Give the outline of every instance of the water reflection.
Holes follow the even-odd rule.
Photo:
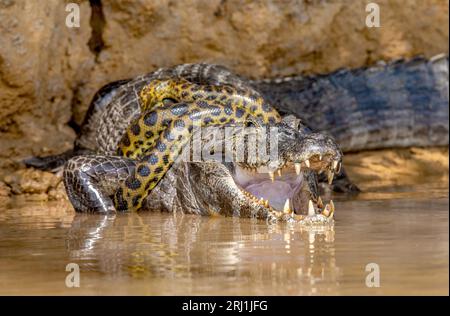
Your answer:
[[[250,279],[254,285],[270,280],[274,287],[279,283],[308,283],[312,286],[318,282],[326,280],[330,283],[336,283],[340,272],[336,264],[334,244],[334,229],[308,230],[296,225],[277,224],[268,226],[262,221],[231,218],[209,218],[187,215],[148,214],[144,213],[112,216],[75,215],[67,235],[67,245],[71,260],[79,263],[81,270],[96,270],[108,275],[123,276],[134,278],[181,278],[188,279],[202,277],[224,277],[228,279]]]
[[[69,204],[62,202],[34,202],[16,200],[0,211],[0,294],[71,294],[226,295],[393,294],[448,294],[448,187],[429,189],[420,186],[411,190],[366,192],[356,197],[337,198],[336,224],[333,228],[313,232],[296,225],[280,224],[268,225],[263,221],[236,218],[208,217],[160,213],[139,213],[108,216],[74,214]],[[372,262],[380,264],[381,274],[381,288],[367,288],[365,284],[365,266]],[[65,287],[66,266],[69,262],[80,264],[81,286],[78,290]]]

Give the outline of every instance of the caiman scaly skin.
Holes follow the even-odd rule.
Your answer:
[[[448,55],[438,55],[428,60],[420,57],[405,61],[401,60],[388,63],[380,62],[375,66],[356,69],[342,69],[326,75],[298,76],[255,81],[251,83],[269,103],[273,104],[282,115],[291,114],[301,117],[313,130],[326,131],[333,135],[344,152],[375,149],[420,146],[447,146],[449,142],[449,114]]]
[[[143,193],[140,185],[138,195],[146,200],[141,206],[146,209],[204,214],[218,214],[275,219],[328,222],[334,210],[332,203],[325,206],[318,195],[317,185],[318,173],[333,182],[332,188],[340,192],[357,188],[349,182],[340,166],[342,154],[332,137],[325,133],[313,132],[310,127],[329,130],[343,143],[346,151],[364,149],[364,141],[369,149],[393,146],[434,145],[448,144],[448,58],[444,56],[430,60],[419,59],[351,71],[339,71],[329,75],[309,77],[297,77],[259,81],[246,80],[217,65],[191,64],[162,69],[134,79],[113,83],[101,89],[92,102],[74,150],[55,157],[33,158],[26,162],[41,169],[53,169],[72,156],[65,168],[64,179],[68,195],[77,211],[88,212],[112,212],[118,209],[117,196],[124,198],[119,189],[133,182],[139,164],[146,160],[141,157],[159,149],[152,142],[145,144],[146,135],[141,132],[134,134],[133,127],[137,122],[141,129],[146,114],[183,104],[190,108],[199,107],[198,101],[204,101],[209,108],[213,100],[204,100],[211,89],[223,89],[226,85],[238,95],[262,95],[264,103],[272,105],[284,116],[281,122],[262,121],[257,127],[261,130],[278,125],[280,164],[275,168],[283,171],[283,175],[276,178],[275,183],[280,188],[295,188],[288,195],[287,214],[280,212],[279,201],[259,199],[259,189],[254,189],[255,181],[261,188],[267,186],[264,179],[250,166],[234,163],[208,162],[177,162],[166,168],[154,188]],[[170,89],[152,101],[149,108],[142,93],[157,82],[172,82],[180,90]],[[192,93],[187,95],[187,102],[180,98],[181,86],[184,81],[193,86],[200,85],[203,96],[195,101]],[[122,141],[132,135],[136,137],[131,150],[120,149]],[[155,128],[162,138],[165,131],[176,131],[174,124],[170,129]],[[116,155],[118,150],[123,154],[131,151],[130,158]],[[133,199],[127,199],[127,209],[133,209]],[[220,120],[213,125],[223,126],[228,123]],[[416,118],[423,113],[430,114],[429,118]],[[236,102],[235,111],[243,103]],[[285,186],[295,178],[293,186]],[[190,136],[188,129],[182,136]],[[299,175],[292,177],[297,168]],[[293,215],[308,213],[312,216]],[[313,215],[318,210],[324,214]],[[332,179],[335,172],[338,179]],[[116,205],[112,202],[116,195]]]

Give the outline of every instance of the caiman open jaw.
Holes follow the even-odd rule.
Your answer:
[[[317,214],[321,214],[328,218],[333,216],[334,206],[332,201],[325,205],[319,195],[317,188],[317,174],[326,173],[329,183],[333,180],[334,174],[340,172],[342,161],[342,153],[332,137],[321,133],[310,133],[306,135],[302,134],[287,124],[280,124],[278,129],[279,149],[278,161],[266,162],[261,166],[256,167],[243,163],[236,163],[231,171],[231,175],[235,183],[246,198],[253,202],[257,202],[279,217],[283,214],[291,214],[299,216],[313,216]]]
[[[306,220],[310,223],[315,223],[326,222],[333,218],[335,208],[332,200],[325,206],[320,196],[310,193],[309,184],[305,172],[311,171],[315,172],[314,165],[319,171],[323,169],[326,162],[313,164],[308,159],[303,162],[289,162],[275,171],[264,172],[263,168],[248,168],[244,166],[236,165],[232,176],[235,183],[250,204],[257,203],[264,207],[276,219],[300,221]],[[328,167],[332,168],[331,174],[337,171],[341,162],[337,160],[333,160]]]
[[[317,133],[302,134],[288,124],[279,124],[277,131],[278,147],[276,155],[269,158],[261,158],[244,150],[252,159],[240,161],[215,161],[192,163],[186,163],[182,169],[187,171],[181,174],[188,174],[187,181],[180,184],[185,192],[188,185],[192,194],[189,198],[185,195],[177,197],[183,205],[191,204],[193,212],[198,213],[197,209],[208,209],[209,214],[216,213],[226,214],[244,217],[254,217],[272,220],[291,221],[313,224],[329,223],[333,220],[334,206],[332,201],[325,205],[319,195],[317,173],[328,172],[330,180],[341,167],[342,153],[334,140],[329,136]],[[264,128],[250,131],[253,135],[260,132],[264,133],[268,130]],[[241,148],[235,148],[236,152],[251,143],[237,142]],[[272,142],[267,146],[272,149]],[[179,173],[178,180],[183,177]]]
[[[331,137],[313,133],[304,136],[288,125],[280,125],[278,136],[284,140],[279,143],[277,155],[267,160],[262,159],[237,161],[219,158],[205,161],[176,162],[155,189],[148,195],[146,209],[209,215],[216,214],[244,217],[254,217],[271,221],[294,222],[303,225],[318,225],[329,224],[333,222],[334,205],[332,201],[325,205],[319,195],[317,173],[326,172],[333,174],[339,170],[342,160],[342,153]],[[217,139],[215,145],[224,143]],[[208,139],[208,131],[203,136]]]

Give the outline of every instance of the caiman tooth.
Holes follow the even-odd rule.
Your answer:
[[[319,161],[322,161],[322,156],[323,155],[319,154]]]
[[[301,169],[301,164],[299,163],[295,163],[295,169],[297,176],[300,175]]]
[[[327,173],[328,183],[329,184],[331,185],[334,177],[334,175],[333,171],[329,170]]]
[[[291,213],[289,199],[286,199],[286,201],[284,205],[283,211],[285,214],[289,214]]]
[[[309,200],[308,205],[308,215],[311,216],[315,215],[315,211],[314,206],[312,200]]]
[[[265,207],[269,207],[269,201],[268,200],[264,200],[264,205]]]
[[[270,171],[269,172],[269,176],[272,182],[274,182],[274,172]]]
[[[335,171],[337,167],[339,162],[336,160],[334,160],[333,163],[333,168]]]
[[[332,219],[334,215],[334,211],[333,208],[335,207],[331,206],[331,208],[330,212],[328,216],[329,219]]]
[[[326,217],[330,217],[329,216],[331,212],[330,208],[331,208],[329,204],[326,204],[325,208],[323,209],[322,214],[323,215]]]
[[[310,161],[308,159],[304,161],[306,162],[305,163],[308,168],[310,168]]]
[[[281,168],[277,170],[278,176],[281,177],[282,175],[282,173]]]
[[[331,219],[334,215],[335,208],[334,204],[332,200],[330,200],[330,203],[326,205],[323,211],[322,210],[322,215],[323,215]]]
[[[319,195],[317,202],[319,208],[323,208],[323,202],[320,196]]]

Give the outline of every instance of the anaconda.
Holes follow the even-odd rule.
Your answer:
[[[260,119],[263,124],[274,124],[281,121],[281,117],[261,96],[249,89],[235,89],[231,86],[211,85],[199,85],[183,79],[153,80],[141,90],[140,97],[142,115],[129,126],[119,145],[119,155],[133,158],[138,161],[135,171],[126,180],[115,193],[115,208],[122,211],[140,208],[143,200],[149,191],[153,189],[168,170],[191,137],[194,126],[204,127],[244,123],[250,119]],[[170,100],[168,105],[159,105],[166,100]]]
[[[318,194],[318,177],[328,178],[335,191],[357,191],[340,166],[343,155],[333,137],[323,132],[314,132],[310,127],[329,130],[343,144],[345,150],[358,150],[366,147],[371,149],[389,146],[436,145],[448,144],[448,58],[444,56],[432,60],[418,59],[351,71],[339,71],[326,76],[298,77],[260,81],[251,81],[234,74],[221,66],[204,64],[191,64],[161,69],[137,78],[113,83],[101,89],[94,97],[73,151],[58,156],[29,159],[26,164],[45,169],[56,168],[72,157],[65,165],[64,180],[68,196],[77,211],[108,212],[141,208],[202,214],[220,214],[250,217],[305,220],[304,216],[289,214],[310,214],[305,219],[327,221],[334,210],[333,203],[324,206]],[[231,124],[254,124],[261,134],[272,126],[278,127],[279,153],[277,165],[268,165],[268,161],[258,161],[256,166],[231,162],[175,162],[182,139],[189,139],[194,121],[199,125],[222,127]],[[259,174],[260,167],[267,167],[267,174]],[[282,175],[274,177],[273,172],[282,170]],[[283,115],[281,120],[274,107]],[[417,117],[425,112],[429,117]],[[325,215],[314,215],[317,211]],[[288,210],[284,215],[280,210]],[[182,120],[177,119],[181,112]]]

